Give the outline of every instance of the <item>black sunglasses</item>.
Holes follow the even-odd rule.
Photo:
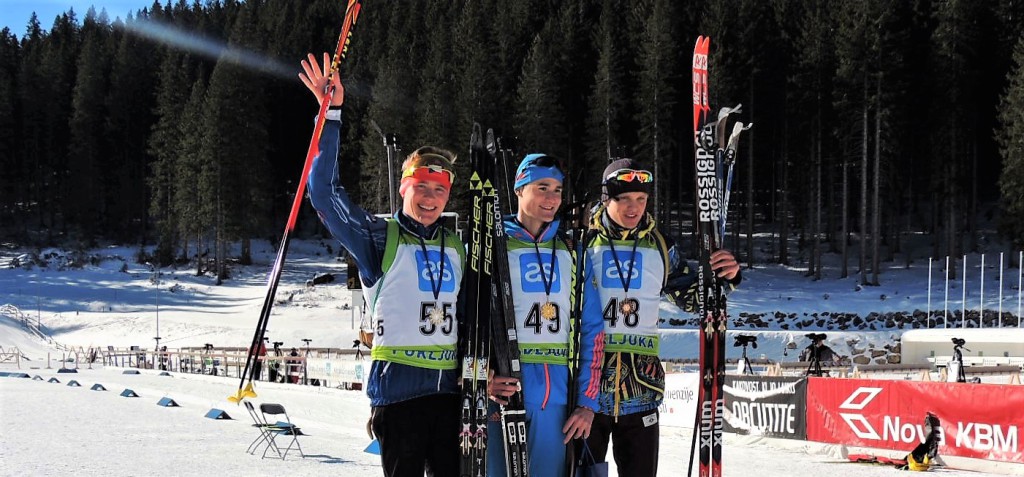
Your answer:
[[[531,159],[527,164],[531,166],[535,165],[541,167],[547,167],[545,168],[556,167],[560,171],[565,171],[564,165],[560,159],[556,157],[548,155],[544,155]]]

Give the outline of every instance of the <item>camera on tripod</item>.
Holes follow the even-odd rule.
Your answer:
[[[966,378],[964,368],[962,350],[971,351],[965,347],[966,342],[964,339],[955,337],[951,340],[954,345],[953,358],[950,363],[950,365],[955,367],[956,371],[956,382],[966,382]]]
[[[735,339],[734,347],[740,347],[750,345],[756,349],[757,347],[757,337],[749,335],[737,335]]]
[[[283,342],[279,341],[274,341],[273,344],[274,347],[279,347],[283,345]]]
[[[828,336],[824,333],[811,333],[804,335],[813,342],[824,341],[827,337]]]

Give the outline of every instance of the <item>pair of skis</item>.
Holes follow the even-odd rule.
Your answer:
[[[522,376],[514,312],[506,239],[502,218],[503,206],[500,192],[508,189],[508,176],[504,173],[504,163],[512,153],[502,146],[489,129],[485,137],[479,124],[474,123],[470,147],[472,172],[470,182],[473,205],[470,232],[469,261],[466,281],[468,310],[462,343],[463,367],[462,412],[460,476],[465,477],[484,477],[486,473],[487,421],[487,382],[490,362],[494,363],[496,374],[521,380]],[[522,391],[509,396],[507,405],[501,406],[500,414],[508,477],[529,476],[525,411]]]
[[[697,298],[700,333],[700,386],[694,438],[699,438],[699,477],[721,477],[722,439],[724,412],[724,385],[727,318],[725,290],[711,266],[710,259],[712,253],[721,248],[725,232],[728,204],[739,137],[749,126],[737,121],[726,139],[729,115],[740,112],[739,104],[734,108],[721,108],[716,119],[710,117],[708,69],[710,38],[701,36],[697,39],[693,54],[692,75],[695,163],[695,233],[698,244],[698,294]],[[688,475],[692,475],[692,457]]]

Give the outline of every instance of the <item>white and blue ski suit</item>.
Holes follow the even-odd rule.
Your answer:
[[[341,124],[339,111],[331,110],[328,115],[308,180],[310,200],[321,221],[355,260],[375,332],[367,391],[372,407],[372,428],[381,445],[385,475],[423,475],[425,464],[428,475],[446,475],[457,470],[457,442],[460,375],[456,358],[458,299],[465,259],[465,249],[455,232],[442,228],[441,221],[426,227],[398,211],[388,220],[375,217],[354,203],[339,182],[338,150]],[[444,321],[436,324],[426,317],[434,306],[444,307]],[[440,280],[440,291],[435,300],[433,284]]]
[[[572,410],[568,408],[569,392],[576,391],[576,405],[596,411],[603,357],[604,329],[592,276],[584,277],[583,297],[572,297],[575,268],[574,254],[558,234],[559,221],[552,222],[536,237],[531,236],[515,219],[509,217],[503,222],[507,236],[509,266],[522,367],[522,387],[526,413],[529,471],[531,477],[566,477],[566,451],[562,429]],[[496,404],[490,403],[487,455],[489,477],[506,477],[503,436]],[[572,333],[579,331],[580,335],[580,372],[574,385],[570,386],[568,363]],[[571,330],[569,313],[574,299],[582,299],[581,330]],[[558,310],[555,320],[540,317],[539,308],[549,300]],[[545,279],[550,294],[546,293]],[[586,266],[588,274],[592,267]]]

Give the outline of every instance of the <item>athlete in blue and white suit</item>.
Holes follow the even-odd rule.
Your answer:
[[[380,444],[383,469],[387,477],[458,475],[459,383],[456,355],[458,298],[465,261],[465,249],[455,232],[445,229],[439,219],[446,206],[453,177],[450,151],[425,146],[414,151],[404,162],[400,192],[403,200],[402,210],[384,221],[355,205],[339,182],[340,108],[345,97],[338,76],[334,75],[336,89],[308,180],[309,198],[324,225],[355,260],[372,320],[373,336],[372,362],[367,389],[372,408],[371,427]],[[328,79],[312,54],[302,62],[304,73],[299,77],[321,102]],[[330,61],[325,53],[324,66]]]
[[[559,234],[559,221],[554,218],[561,202],[563,174],[552,157],[541,154],[532,154],[525,157],[517,171],[514,185],[519,202],[517,215],[506,218],[504,225],[508,240],[508,258],[522,367],[522,389],[526,412],[529,471],[530,477],[566,477],[566,445],[570,440],[588,437],[596,409],[603,358],[604,334],[597,294],[592,277],[585,277],[583,297],[571,297],[575,262],[570,248]],[[489,422],[487,456],[489,477],[502,477],[506,475],[503,439],[496,406],[492,404]],[[571,335],[569,313],[573,299],[582,298],[582,316],[580,328],[580,372],[575,383],[569,383],[568,357]],[[509,377],[493,376],[488,385],[491,399],[502,404],[517,390],[517,382]],[[569,392],[576,392],[576,408],[568,410]]]
[[[602,202],[595,211],[586,243],[587,252],[593,266],[605,330],[605,353],[599,405],[587,444],[597,462],[604,462],[610,442],[619,474],[640,477],[657,476],[660,440],[659,407],[664,399],[665,373],[660,357],[659,307],[664,293],[683,310],[695,310],[697,278],[656,227],[655,219],[647,210],[648,199],[653,189],[654,175],[634,160],[625,158],[609,163],[602,175]],[[711,257],[712,268],[729,289],[735,288],[741,280],[739,265],[729,250],[716,250]]]

